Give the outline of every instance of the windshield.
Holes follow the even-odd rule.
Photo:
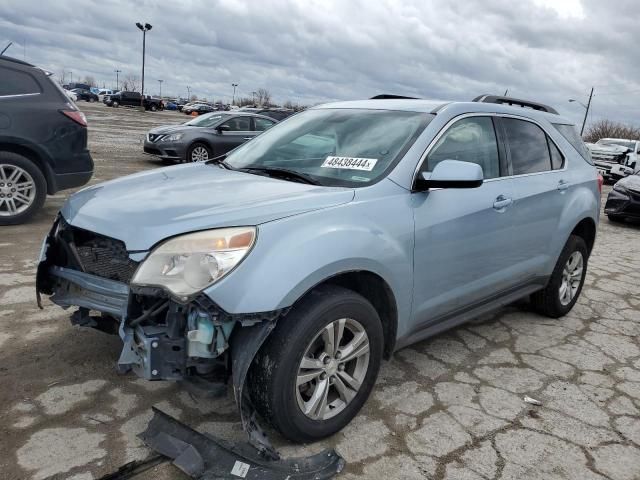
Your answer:
[[[201,115],[185,123],[185,125],[201,127],[211,127],[217,124],[221,120],[223,119],[223,115],[215,113],[209,113],[207,114]]]
[[[630,149],[633,150],[635,146],[635,142],[623,140],[602,139],[597,141],[598,144],[607,145],[616,145],[625,147]]]
[[[267,169],[271,168],[292,170],[312,178],[322,185],[358,187],[373,183],[388,173],[395,163],[407,150],[434,116],[420,112],[354,109],[311,109],[296,115],[273,127],[253,140],[234,150],[225,161],[234,169]]]

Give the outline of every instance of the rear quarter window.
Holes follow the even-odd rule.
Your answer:
[[[0,97],[5,96],[40,93],[41,89],[39,84],[31,74],[7,67],[0,67]]]
[[[592,162],[591,156],[587,148],[582,139],[573,125],[559,124],[552,124],[558,131],[573,147],[589,164],[593,165],[593,160]]]

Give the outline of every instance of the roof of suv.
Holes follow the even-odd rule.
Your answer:
[[[4,55],[0,55],[0,60],[4,60],[10,62],[26,66],[33,67],[35,66],[24,61],[11,57]]]
[[[495,103],[471,102],[450,102],[416,99],[388,98],[390,99],[376,99],[336,102],[319,105],[313,108],[371,109],[421,112],[434,114],[447,113],[459,114],[476,112],[499,113],[517,115],[531,118],[535,120],[545,120],[552,123],[573,125],[574,122],[560,115],[532,109]]]

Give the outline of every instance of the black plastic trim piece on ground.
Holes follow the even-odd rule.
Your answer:
[[[145,444],[155,451],[173,460],[173,464],[188,475],[197,480],[234,479],[243,478],[249,480],[322,480],[332,478],[344,469],[345,461],[333,450],[326,450],[318,454],[303,458],[267,460],[248,444],[234,445],[212,436],[199,433],[158,409],[153,408],[154,416],[145,430],[138,436]]]

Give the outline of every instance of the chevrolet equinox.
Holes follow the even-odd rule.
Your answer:
[[[375,99],[321,105],[289,118],[226,155],[200,163],[181,165],[144,172],[85,188],[68,199],[44,242],[37,274],[37,290],[62,307],[76,306],[71,323],[119,334],[123,342],[118,368],[149,380],[177,380],[231,383],[245,428],[255,433],[255,411],[286,437],[297,442],[313,441],[339,431],[357,414],[373,388],[382,360],[397,350],[528,295],[537,312],[556,319],[570,312],[582,290],[599,217],[600,179],[574,126],[549,106],[505,97],[481,96],[472,101],[443,104],[386,95]]]

